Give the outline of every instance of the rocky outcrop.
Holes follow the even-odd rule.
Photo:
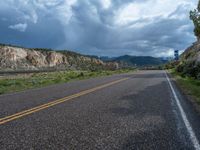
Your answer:
[[[186,49],[184,53],[181,56],[180,61],[177,66],[177,71],[181,73],[181,74],[185,76],[185,75],[188,76],[193,77],[197,79],[200,79],[200,43],[199,41],[194,43],[193,44],[193,45]]]
[[[32,49],[20,48],[11,46],[7,46],[3,45],[4,46],[0,46],[0,70],[30,70],[51,69],[89,69],[93,70],[100,69],[110,69],[114,70],[118,68],[117,64],[115,63],[106,63],[98,59],[78,54],[73,52],[65,51],[60,52],[54,51],[48,51],[37,49]]]
[[[106,68],[108,68],[110,70],[114,70],[119,69],[119,63],[115,62],[107,62],[106,64]]]
[[[194,44],[185,50],[185,51],[181,56],[181,60],[183,61],[190,62],[192,61],[197,63],[200,62],[200,41],[194,43],[192,43]]]

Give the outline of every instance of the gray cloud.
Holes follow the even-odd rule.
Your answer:
[[[16,30],[23,32],[25,32],[27,27],[27,24],[25,23],[18,23],[20,24],[10,25],[8,28]]]
[[[197,1],[178,0],[171,4],[172,0],[165,0],[161,1],[157,0],[112,0],[111,3],[101,0],[42,0],[44,1],[35,0],[31,1],[27,0],[17,0],[15,1],[9,0],[5,2],[0,1],[0,34],[1,32],[0,42],[20,45],[28,47],[43,47],[59,49],[68,49],[87,54],[102,55],[115,56],[127,54],[136,55],[144,55],[161,56],[170,55],[170,50],[177,49],[184,49],[196,40],[193,34],[193,27],[192,23],[189,19],[189,10],[195,8]]]

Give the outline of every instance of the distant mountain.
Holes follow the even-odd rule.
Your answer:
[[[107,57],[101,57],[100,59],[104,61],[112,61],[117,62],[123,65],[130,66],[151,66],[160,65],[165,63],[169,61],[168,60],[161,58],[157,58],[149,56],[135,56],[125,55],[123,56],[111,58]]]
[[[110,57],[106,56],[102,56],[99,58],[103,61],[112,61],[116,58],[118,57]]]

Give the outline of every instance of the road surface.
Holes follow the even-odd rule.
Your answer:
[[[101,149],[105,150],[116,149],[129,150],[127,149],[150,150],[199,150],[200,130],[200,116],[194,110],[191,103],[186,99],[173,82],[166,75],[165,71],[139,71],[134,73],[97,78],[87,80],[72,82],[65,84],[54,85],[48,87],[0,96],[0,150],[32,149],[41,150],[83,149]]]

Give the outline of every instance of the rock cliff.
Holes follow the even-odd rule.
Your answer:
[[[196,63],[200,62],[200,42],[194,42],[196,43],[192,43],[194,44],[185,50],[185,51],[181,56],[181,60],[183,61],[190,62],[192,61]]]
[[[31,49],[15,47],[13,46],[1,45],[0,48],[0,70],[30,70],[51,69],[77,69],[75,70],[84,69],[88,69],[92,70],[101,69],[105,69],[114,70],[118,68],[118,64],[116,63],[106,63],[98,59],[91,57],[68,51],[53,51],[41,49]]]

